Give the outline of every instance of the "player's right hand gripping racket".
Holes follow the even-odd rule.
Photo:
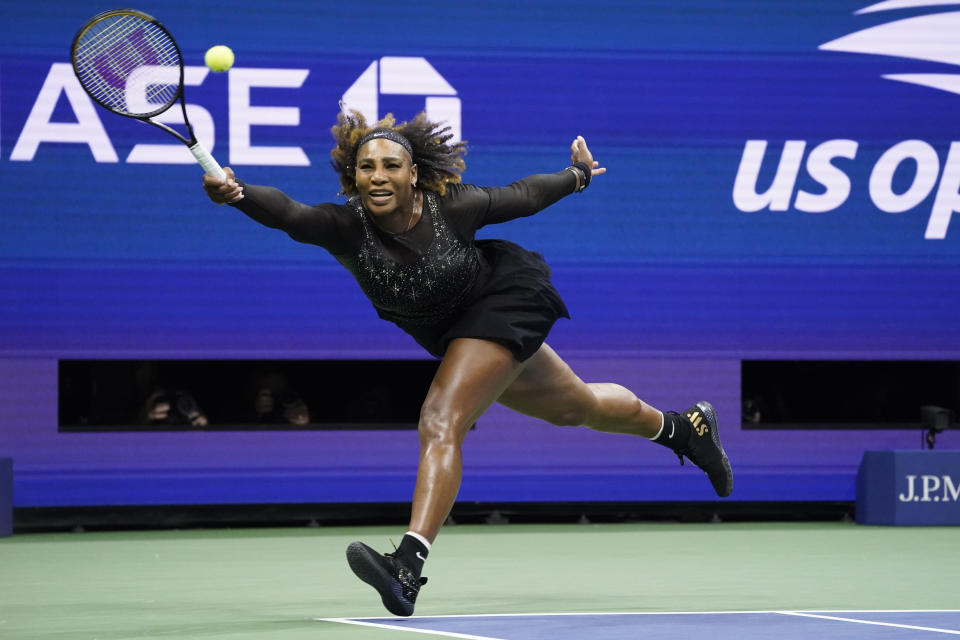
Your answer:
[[[184,66],[180,50],[170,33],[154,18],[140,11],[129,9],[104,11],[90,19],[77,33],[71,47],[71,58],[74,71],[82,87],[97,103],[115,113],[134,118],[155,126],[173,135],[187,146],[207,174],[224,181],[225,174],[217,162],[196,138],[187,116],[184,95]],[[189,139],[164,124],[150,119],[168,109],[179,99]]]

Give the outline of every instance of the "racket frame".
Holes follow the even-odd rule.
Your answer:
[[[179,73],[179,82],[176,91],[168,101],[159,108],[151,112],[143,114],[133,114],[116,109],[96,96],[80,81],[81,86],[91,99],[104,108],[116,114],[142,121],[169,133],[185,144],[207,173],[225,180],[223,169],[197,139],[192,126],[187,116],[184,91],[184,64],[181,50],[170,32],[155,18],[137,9],[112,9],[97,14],[88,20],[78,31],[71,44],[71,62],[75,75],[80,79],[76,58],[76,51],[79,41],[92,27],[108,18],[119,15],[130,15],[150,23],[161,30],[167,37],[175,50],[178,61]],[[169,110],[179,100],[183,119],[189,138],[163,123],[153,121],[151,118]]]

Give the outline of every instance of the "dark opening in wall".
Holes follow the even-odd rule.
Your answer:
[[[742,379],[742,428],[767,429],[919,429],[921,425],[921,407],[927,405],[941,406],[954,411],[960,409],[960,362],[949,361],[743,361],[741,369]]]
[[[416,429],[420,408],[439,362],[431,360],[313,360],[309,361],[207,360],[63,360],[59,362],[59,429],[63,432],[169,430],[380,429]]]

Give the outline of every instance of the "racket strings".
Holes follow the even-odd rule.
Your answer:
[[[74,52],[74,65],[81,83],[97,99],[117,111],[133,114],[148,113],[171,103],[176,98],[180,77],[170,78],[170,68],[179,71],[180,59],[176,45],[165,31],[152,23],[137,16],[121,14],[101,21],[93,26],[83,35]],[[145,101],[137,97],[133,101],[127,92],[128,80],[139,68],[150,75],[138,78],[138,85],[145,90]],[[144,66],[157,68],[147,73]]]
[[[78,51],[83,53],[87,68],[105,54],[108,62],[116,62],[125,55],[129,56],[131,52],[138,53],[143,65],[149,61],[148,55],[152,53],[157,62],[178,65],[179,58],[172,41],[163,30],[153,24],[138,17],[127,15],[122,15],[113,20],[103,20],[90,30],[83,41],[78,47]],[[129,47],[120,47],[123,42],[129,43]],[[136,41],[140,41],[144,46],[136,47]]]

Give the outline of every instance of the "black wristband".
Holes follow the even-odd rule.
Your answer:
[[[581,192],[589,186],[592,176],[592,169],[584,162],[577,162],[570,165],[578,171],[581,177],[579,190]]]

